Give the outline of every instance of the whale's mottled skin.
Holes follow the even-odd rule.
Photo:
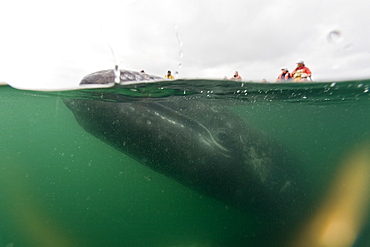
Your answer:
[[[107,100],[108,94],[102,97],[106,100],[78,99],[65,99],[65,103],[73,113],[78,122],[85,130],[98,138],[137,160],[146,166],[179,182],[201,193],[221,201],[236,208],[266,215],[276,215],[289,214],[289,210],[300,204],[301,194],[295,163],[283,148],[270,138],[251,126],[243,119],[234,113],[227,107],[210,100],[201,99],[189,100],[180,96],[157,99],[146,98],[131,100],[122,96],[114,102]],[[84,77],[83,83],[101,83],[107,80],[106,74],[113,76],[112,72],[103,71]]]
[[[132,82],[139,82],[137,81],[146,82],[164,80],[166,79],[154,75],[150,75],[146,73],[136,72],[137,71],[121,70],[114,71],[112,70],[102,70],[104,71],[99,71],[88,75],[81,80],[80,85],[84,85],[99,84],[103,85],[106,84],[110,84],[114,82],[115,81],[115,77],[118,76],[119,78],[119,83],[122,84]]]

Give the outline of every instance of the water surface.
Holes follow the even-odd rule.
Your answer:
[[[179,80],[110,88],[54,92],[21,91],[7,86],[0,87],[1,104],[0,179],[0,214],[2,221],[0,225],[0,246],[255,246],[261,233],[269,227],[269,222],[257,221],[250,212],[242,212],[196,192],[148,168],[84,131],[61,99],[65,98],[95,100],[107,100],[120,103],[121,96],[132,101],[146,99],[164,101],[179,98],[189,101],[206,100],[212,103],[222,104],[238,114],[250,124],[278,141],[298,157],[300,169],[304,170],[318,198],[324,198],[346,158],[356,150],[368,149],[370,141],[370,80],[297,84],[277,84],[203,80]],[[354,246],[370,246],[369,204],[362,202],[366,209],[361,217],[366,219],[357,233]],[[365,161],[370,167],[370,159]],[[303,226],[307,219],[301,221]]]

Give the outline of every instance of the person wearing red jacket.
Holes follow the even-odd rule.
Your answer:
[[[238,73],[238,71],[235,71],[235,72],[234,76],[229,79],[231,80],[235,80],[239,81],[243,79],[242,78]]]
[[[307,77],[311,79],[311,77],[312,73],[311,73],[310,69],[305,66],[304,61],[299,61],[298,63],[297,61],[297,66],[293,71],[291,74],[294,79],[293,81],[298,82],[300,81],[302,73],[303,74],[307,74]]]
[[[282,68],[282,70],[281,68],[282,72],[278,77],[276,80],[276,82],[292,81],[291,80],[292,76],[291,75],[289,72],[290,71],[286,68]]]

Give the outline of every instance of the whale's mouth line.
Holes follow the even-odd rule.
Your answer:
[[[198,121],[194,119],[192,119],[185,115],[168,107],[158,103],[154,103],[158,109],[153,113],[169,123],[177,125],[183,128],[188,127],[186,128],[191,128],[199,132],[198,137],[200,141],[210,147],[216,147],[227,157],[231,157],[227,153],[231,152],[217,141],[210,130],[204,125]],[[171,119],[160,114],[160,112],[166,111],[167,116],[169,112],[174,117]],[[176,120],[174,119],[180,119],[181,121]]]

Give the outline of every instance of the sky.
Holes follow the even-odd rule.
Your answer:
[[[0,81],[21,89],[51,90],[76,88],[83,77],[92,72],[107,69],[113,69],[116,63],[122,69],[138,71],[144,69],[147,73],[162,76],[169,70],[179,78],[203,78],[216,79],[231,78],[236,70],[245,81],[260,81],[264,78],[273,83],[281,72],[281,68],[286,67],[291,71],[295,68],[298,61],[303,60],[312,73],[312,80],[317,81],[334,81],[352,79],[370,79],[370,35],[367,30],[370,25],[370,2],[366,0],[312,0],[308,1],[294,0],[160,0],[111,0],[99,1],[72,0],[54,1],[36,0],[30,1],[14,0],[3,3],[0,12]]]

